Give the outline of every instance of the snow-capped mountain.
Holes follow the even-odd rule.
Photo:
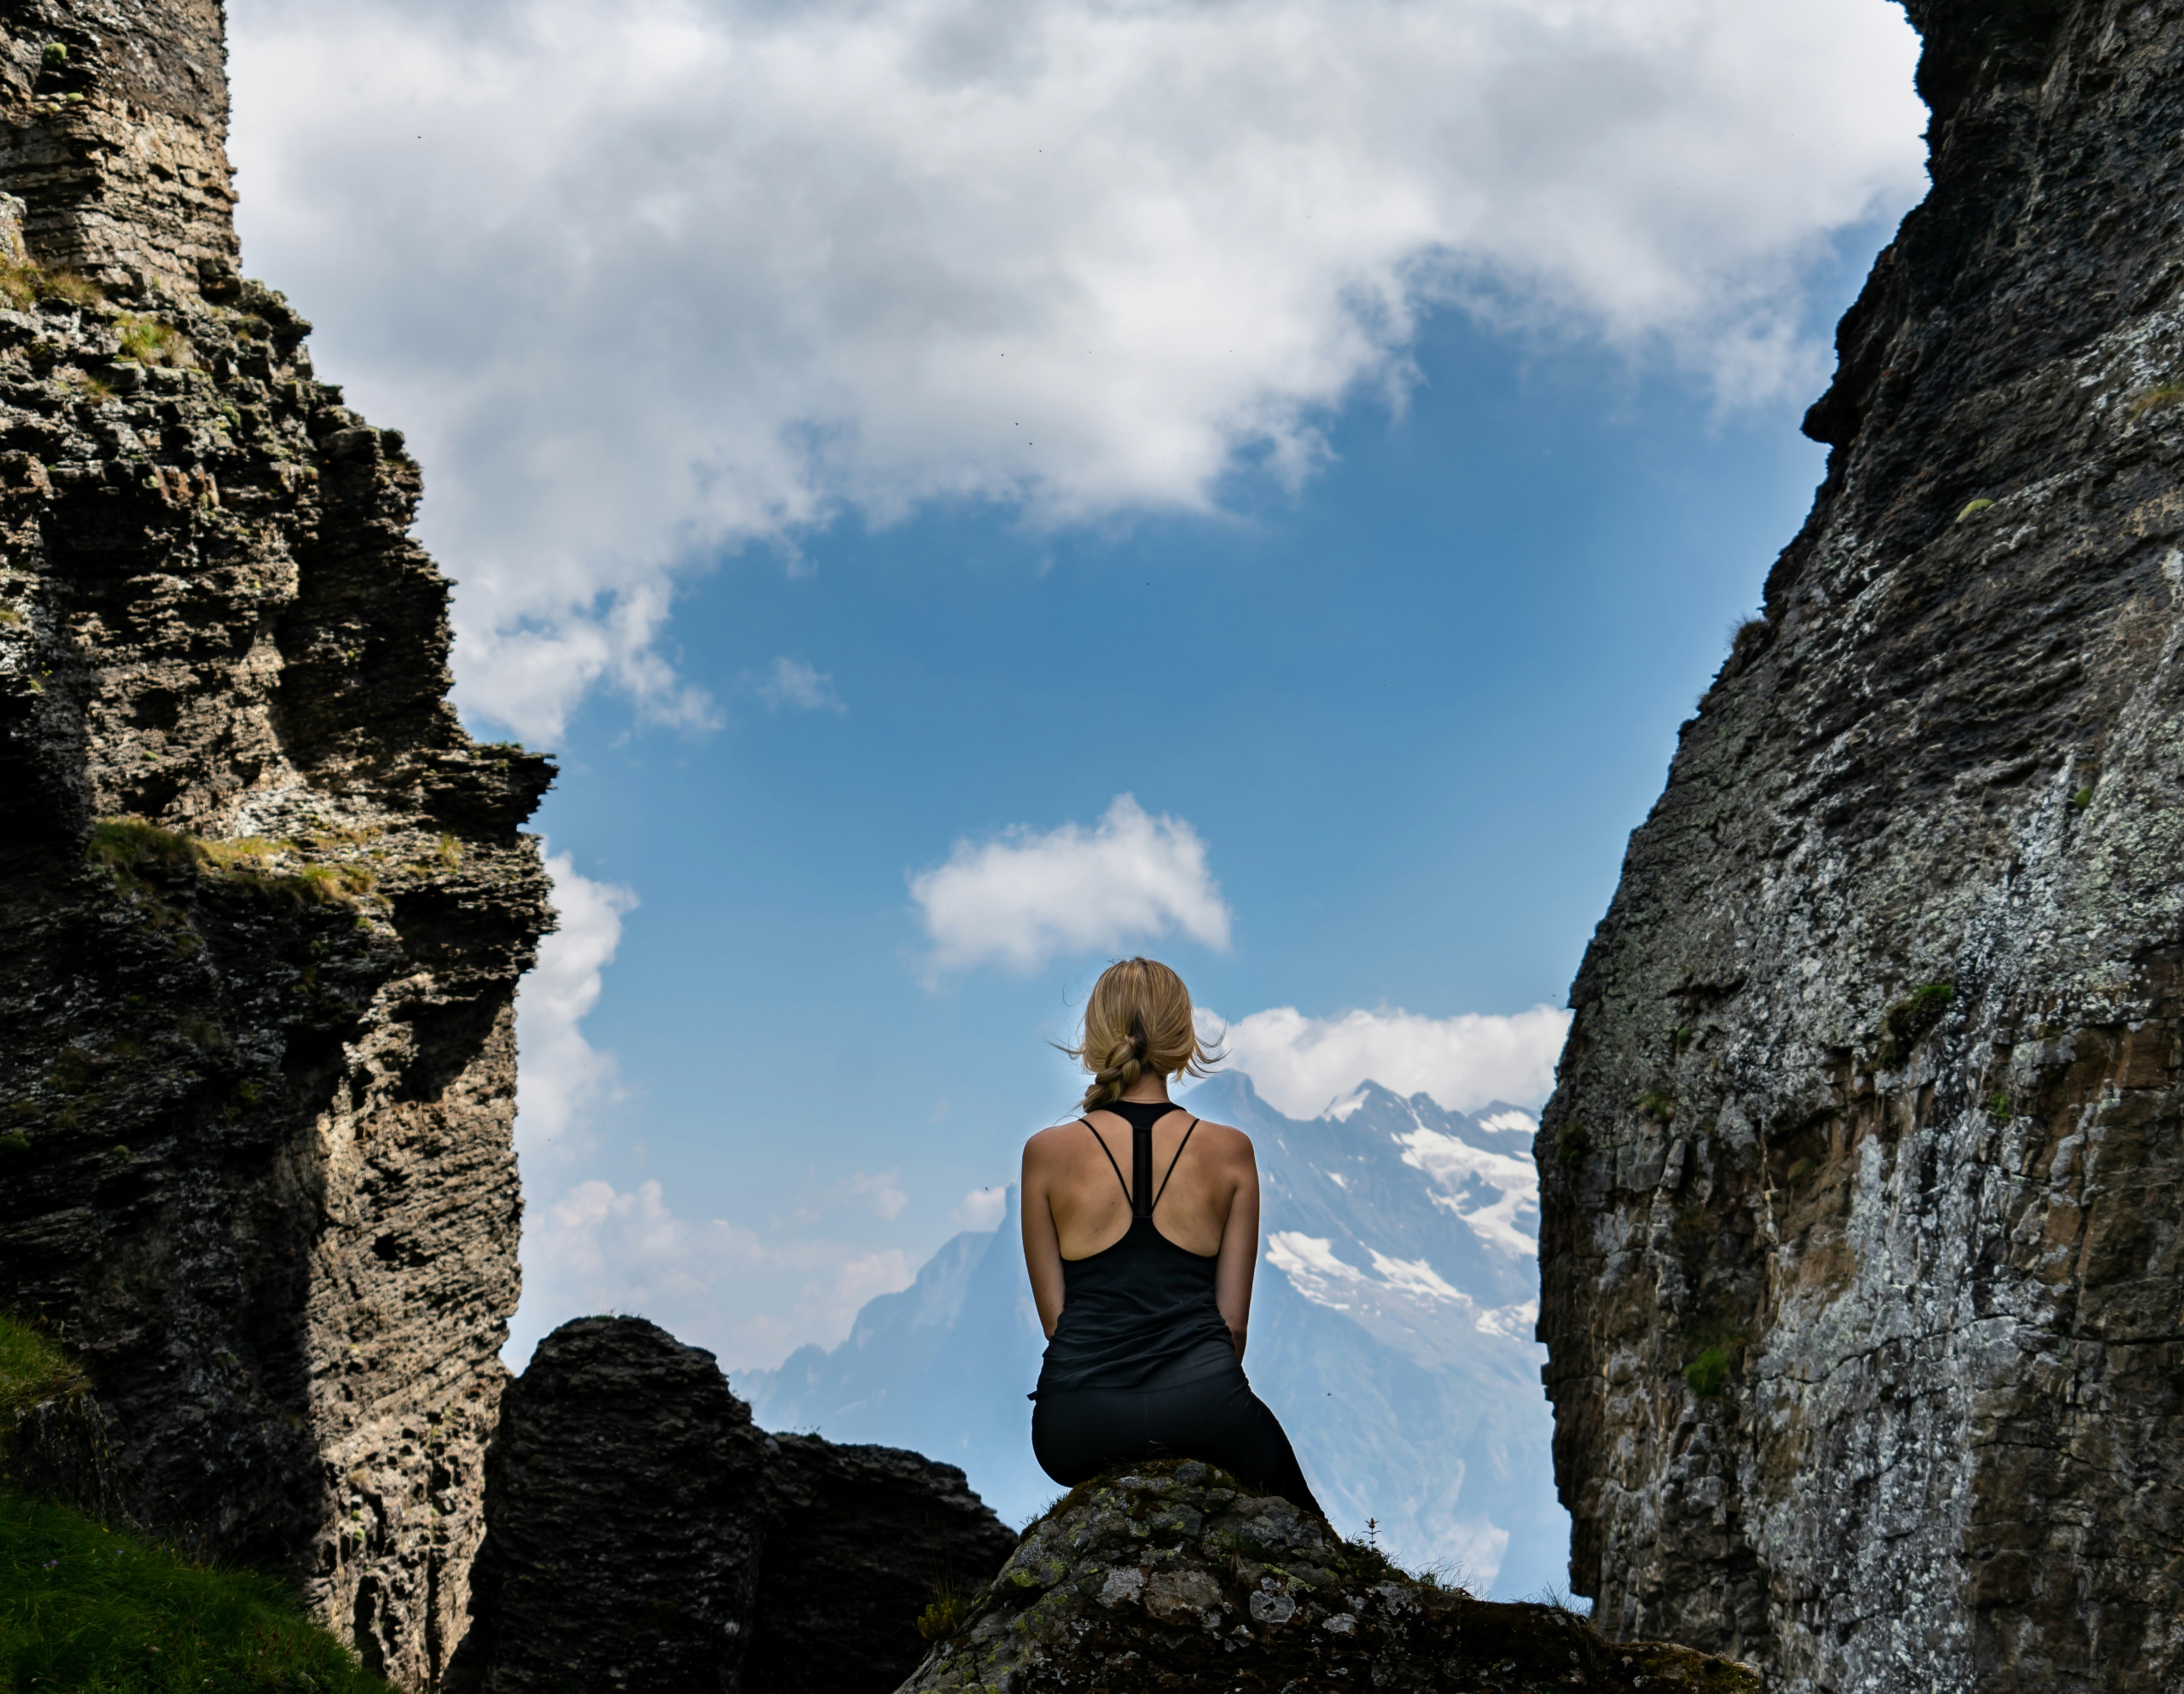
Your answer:
[[[1262,1172],[1264,1254],[1254,1298],[1246,1373],[1287,1428],[1312,1484],[1345,1533],[1362,1534],[1369,1517],[1399,1560],[1449,1567],[1478,1589],[1512,1596],[1565,1580],[1568,1527],[1553,1492],[1550,1417],[1539,1382],[1545,1351],[1531,1339],[1536,1301],[1536,1187],[1531,1114],[1500,1104],[1467,1116],[1368,1083],[1310,1121],[1288,1118],[1263,1103],[1241,1074],[1204,1082],[1182,1099],[1194,1113],[1238,1126],[1253,1137]],[[913,1447],[959,1465],[1002,1517],[1024,1522],[1060,1492],[1031,1459],[1029,1401],[1043,1344],[1020,1260],[1014,1189],[998,1230],[957,1235],[929,1260],[910,1289],[869,1302],[840,1347],[801,1349],[776,1370],[738,1377],[762,1424]]]

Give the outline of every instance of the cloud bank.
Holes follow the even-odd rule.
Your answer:
[[[1525,1105],[1540,1104],[1554,1087],[1554,1068],[1569,1025],[1570,1013],[1543,1005],[1509,1016],[1468,1013],[1436,1019],[1401,1010],[1351,1011],[1325,1018],[1310,1018],[1289,1006],[1268,1009],[1226,1024],[1210,1011],[1199,1012],[1201,1032],[1220,1042],[1228,1054],[1228,1067],[1248,1074],[1262,1098],[1289,1117],[1315,1117],[1368,1079],[1406,1095],[1423,1091],[1447,1110],[1470,1112],[1497,1098]]]
[[[926,961],[930,976],[987,963],[1027,973],[1061,954],[1110,950],[1176,932],[1219,950],[1228,946],[1231,915],[1207,867],[1205,844],[1185,821],[1147,814],[1131,795],[1117,796],[1096,827],[1089,830],[1071,822],[1043,835],[1019,826],[982,844],[958,841],[947,862],[910,878],[910,891],[932,947]]]
[[[1329,410],[1362,393],[1400,403],[1421,314],[1451,301],[1521,332],[1580,339],[1691,371],[1729,403],[1813,387],[1824,355],[1798,335],[1801,275],[1838,231],[1908,202],[1922,184],[1912,32],[1888,0],[230,0],[235,133],[248,258],[322,324],[321,361],[380,421],[405,426],[431,474],[424,534],[457,578],[458,670],[466,709],[550,741],[587,688],[616,687],[655,718],[701,726],[717,711],[660,654],[677,583],[728,547],[772,545],[797,569],[796,539],[848,511],[884,523],[933,499],[993,502],[1044,526],[1146,509],[1207,510],[1240,465],[1294,483],[1325,460]]]
[[[523,978],[517,994],[518,1042],[520,1057],[516,1144],[525,1158],[565,1167],[592,1151],[596,1142],[590,1128],[599,1111],[619,1095],[619,1068],[613,1054],[594,1048],[582,1033],[581,1022],[599,999],[602,973],[618,949],[624,916],[639,904],[633,890],[584,877],[574,871],[572,856],[566,853],[545,858],[559,926],[541,943],[537,966]]]

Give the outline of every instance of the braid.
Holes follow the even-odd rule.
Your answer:
[[[1173,971],[1153,960],[1136,958],[1118,961],[1103,973],[1087,1000],[1083,1036],[1077,1045],[1060,1047],[1093,1076],[1083,1094],[1083,1111],[1090,1111],[1115,1101],[1147,1076],[1202,1075],[1223,1055],[1205,1047],[1197,1036],[1188,990]]]

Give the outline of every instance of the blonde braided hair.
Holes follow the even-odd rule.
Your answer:
[[[1223,1055],[1206,1048],[1197,1036],[1189,993],[1179,976],[1167,966],[1140,956],[1113,963],[1100,978],[1088,998],[1081,1041],[1064,1050],[1093,1075],[1083,1098],[1082,1110],[1094,1111],[1122,1097],[1145,1076],[1203,1075]]]

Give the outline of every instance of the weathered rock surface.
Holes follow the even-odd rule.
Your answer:
[[[2171,1690],[2184,1681],[2184,1345],[2178,1319],[2184,1256],[2184,6],[1911,0],[1931,125],[1932,191],[1885,252],[1840,331],[1841,370],[1806,426],[1834,449],[1813,515],[1769,575],[1764,619],[1746,629],[1692,722],[1571,994],[1576,1019],[1542,1132],[1543,1301],[1560,1485],[1576,1520],[1572,1581],[1614,1631],[1670,1636],[1762,1661],[1786,1690]]]
[[[976,1592],[1015,1550],[1019,1538],[969,1489],[963,1471],[909,1452],[874,1446],[838,1446],[813,1436],[769,1436],[770,1517],[743,1684],[749,1694],[881,1694],[895,1686],[926,1650],[916,1622],[942,1592]]]
[[[1181,1694],[1302,1694],[1329,1688],[1414,1691],[1573,1689],[1758,1692],[1761,1679],[1742,1666],[1661,1643],[1609,1643],[1575,1615],[1545,1604],[1495,1604],[1406,1575],[1284,1500],[1243,1493],[1228,1476],[1196,1461],[1163,1461],[1078,1487],[1030,1528],[1002,1570],[903,1686],[903,1694],[961,1691],[1170,1690]]]
[[[71,2],[0,11],[0,1302],[55,1323],[91,1373],[113,1501],[131,1517],[207,1551],[293,1570],[318,1613],[398,1680],[429,1681],[460,1636],[479,1521],[480,1464],[504,1373],[496,1359],[518,1291],[511,997],[549,918],[536,844],[517,832],[551,775],[537,755],[473,745],[447,705],[447,583],[409,535],[421,484],[396,433],[369,427],[311,372],[304,322],[280,295],[236,276],[229,207],[221,9],[212,0]]]
[[[487,1537],[475,1569],[473,1628],[448,1679],[448,1688],[504,1694],[623,1689],[639,1694],[716,1689],[753,1694],[886,1694],[925,1651],[916,1621],[938,1594],[984,1587],[1018,1540],[967,1488],[962,1471],[902,1451],[760,1432],[709,1355],[639,1318],[590,1318],[566,1324],[545,1339],[507,1394],[488,1463]]]

